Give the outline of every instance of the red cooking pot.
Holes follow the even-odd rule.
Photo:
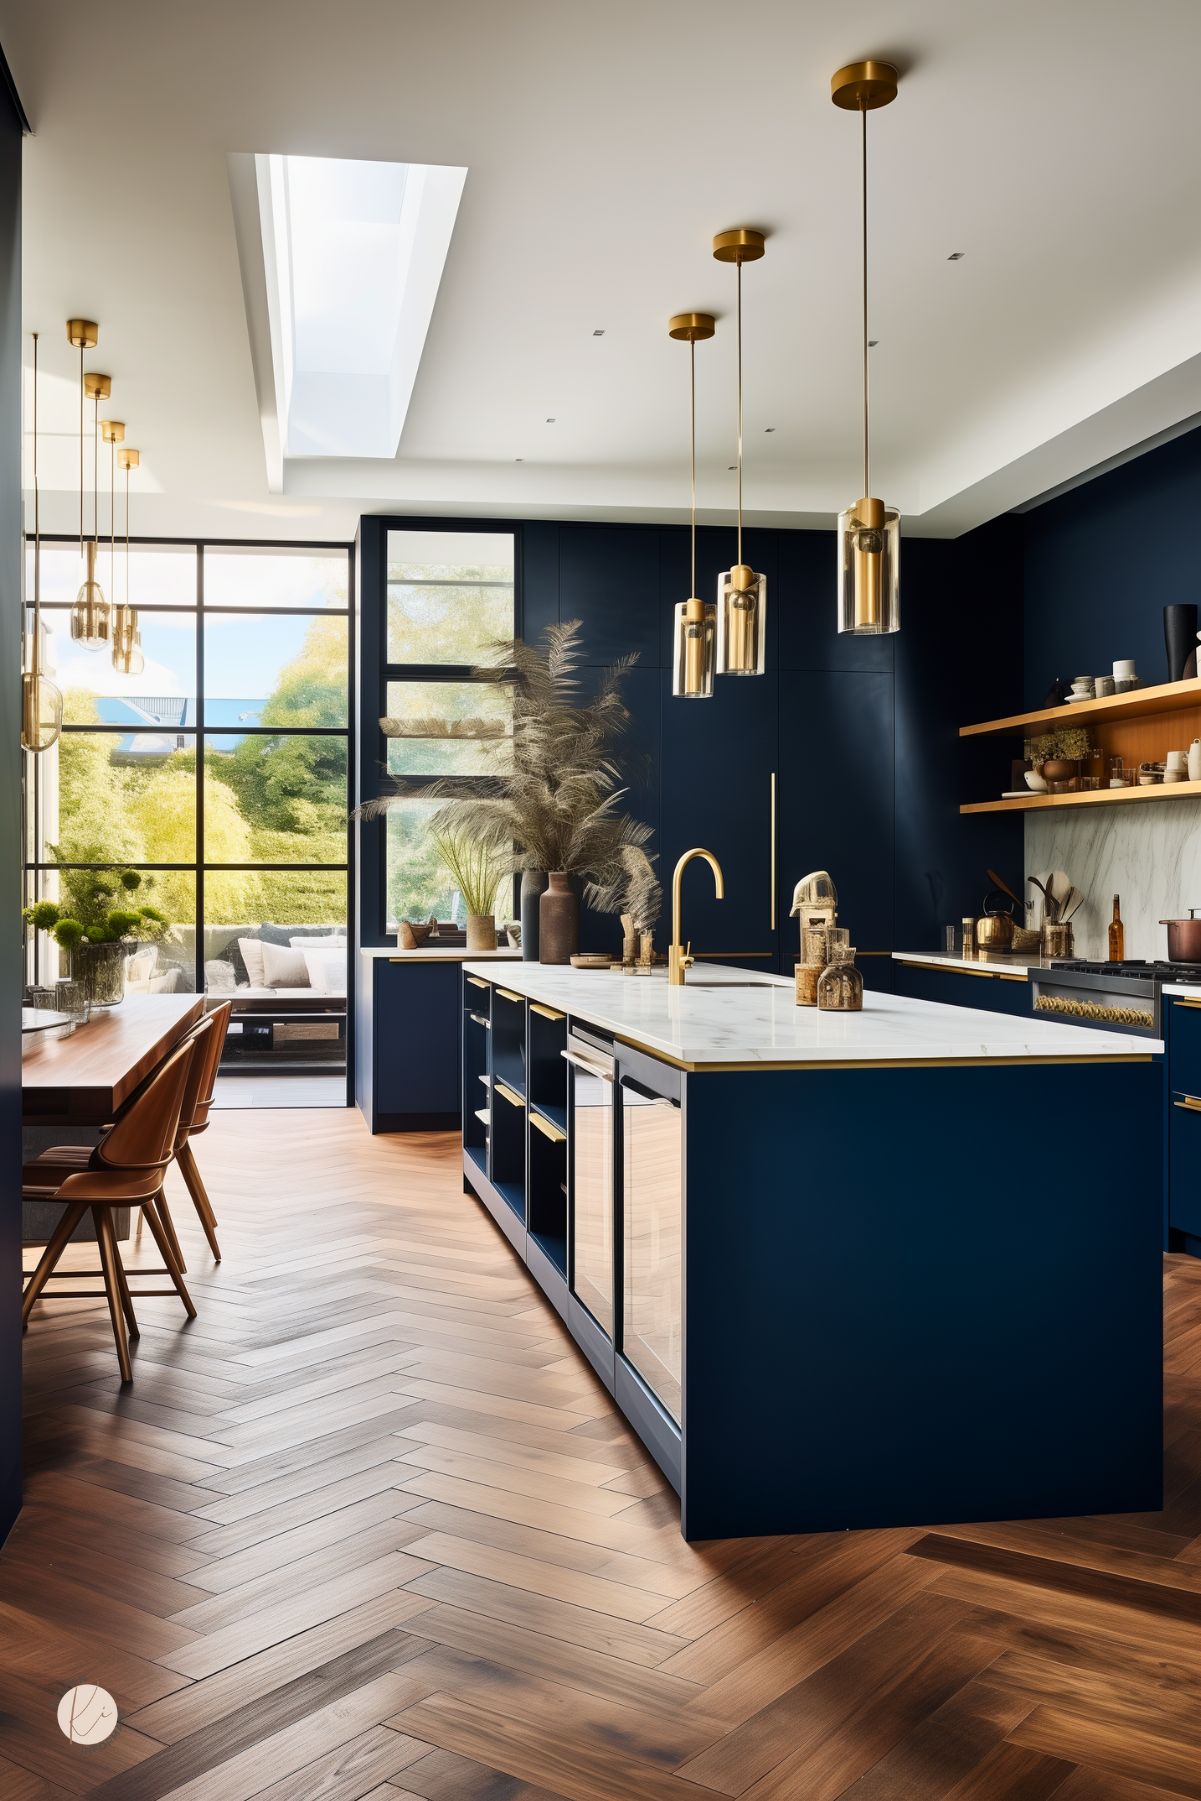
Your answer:
[[[1171,961],[1177,962],[1201,964],[1201,919],[1196,917],[1198,909],[1189,910],[1189,918],[1167,919],[1159,922],[1167,927],[1168,956]]]

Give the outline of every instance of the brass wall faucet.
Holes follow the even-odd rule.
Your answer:
[[[702,848],[694,848],[682,855],[675,866],[672,885],[672,939],[668,954],[668,983],[676,986],[685,984],[687,970],[694,963],[690,940],[686,947],[681,941],[681,884],[684,870],[693,859],[700,858],[709,863],[714,875],[717,899],[724,899],[724,879],[720,865],[712,853]]]

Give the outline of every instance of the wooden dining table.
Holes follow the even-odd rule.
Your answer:
[[[113,1008],[99,1009],[69,1037],[23,1046],[22,1070],[23,1122],[28,1127],[88,1127],[110,1123],[125,1101],[201,1015],[205,998],[196,992],[130,996]]]

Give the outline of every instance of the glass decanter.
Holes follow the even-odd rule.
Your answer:
[[[818,981],[817,1004],[819,1010],[832,1011],[862,1011],[864,987],[863,977],[854,964],[855,946],[836,944],[830,947],[831,960]]]

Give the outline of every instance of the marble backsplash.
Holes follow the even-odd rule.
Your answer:
[[[1103,958],[1107,955],[1107,931],[1114,893],[1120,895],[1127,957],[1166,958],[1166,930],[1157,922],[1166,917],[1187,916],[1190,905],[1201,909],[1201,799],[1030,813],[1024,823],[1025,872],[1040,875],[1055,868],[1066,871],[1087,899],[1074,918],[1076,955]]]

